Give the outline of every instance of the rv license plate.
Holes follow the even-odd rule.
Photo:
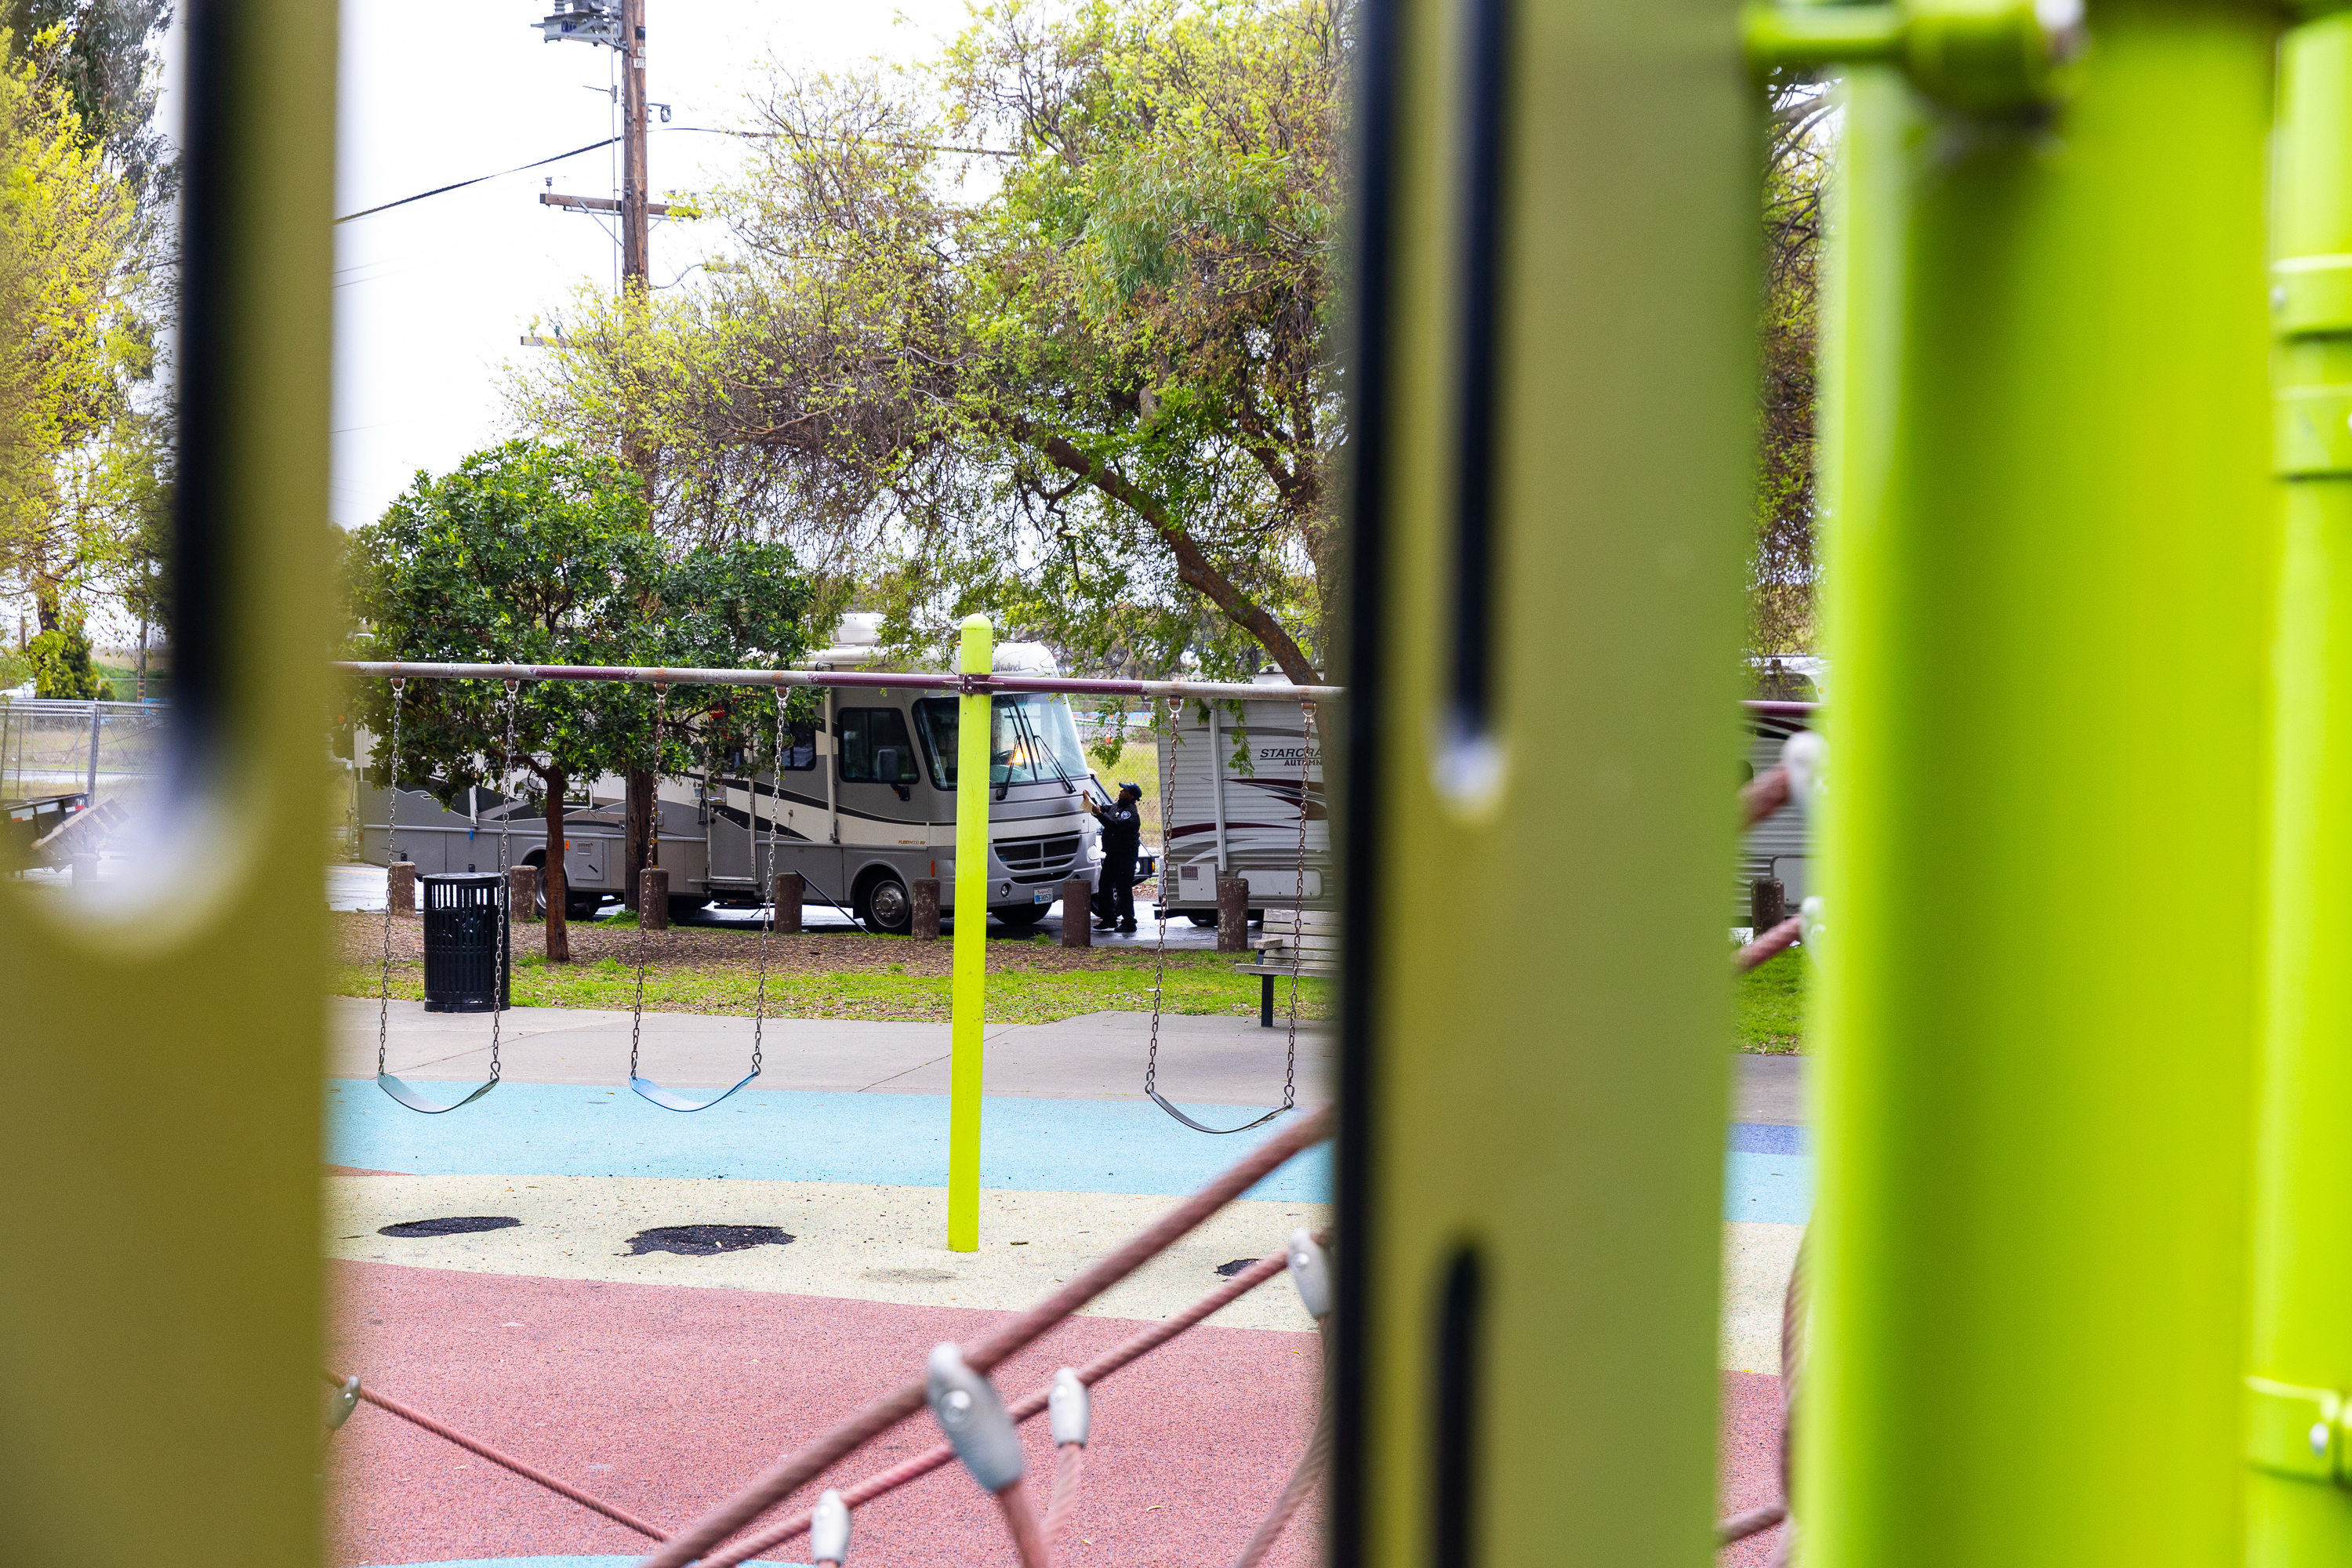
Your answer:
[[[1041,906],[1050,905],[1054,900],[1054,894],[1050,889],[1033,889],[1033,903]]]

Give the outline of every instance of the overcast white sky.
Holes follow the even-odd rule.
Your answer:
[[[339,226],[332,520],[348,527],[372,521],[421,468],[437,472],[503,433],[499,368],[534,352],[517,343],[533,320],[561,308],[581,281],[613,287],[619,259],[608,225],[593,216],[538,205],[548,175],[560,194],[617,195],[617,146]],[[551,7],[536,0],[343,0],[339,216],[581,146],[617,131],[613,51],[582,43],[544,43],[534,23]],[[871,58],[916,58],[961,28],[965,0],[647,0],[648,95],[672,106],[673,126],[740,126],[772,60],[795,69],[829,69]],[[650,153],[653,190],[704,190],[737,168],[743,144],[731,138],[662,131],[656,115]],[[724,229],[709,222],[655,225],[652,279],[663,285],[698,259],[727,254]]]

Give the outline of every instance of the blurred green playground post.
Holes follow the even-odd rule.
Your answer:
[[[982,1085],[989,838],[992,698],[984,692],[959,698],[959,723],[951,1031],[950,1130],[949,1161],[948,1247],[950,1251],[978,1251],[978,1189]],[[976,613],[963,621],[959,671],[985,677],[992,667],[992,628],[987,617]]]
[[[2341,1401],[2352,1385],[2352,1338],[2344,1315],[2352,1293],[2352,1213],[2342,1194],[2343,1108],[2352,1095],[2352,1056],[2344,1047],[2352,1018],[2352,911],[2341,894],[2352,859],[2352,15],[2336,12],[2291,28],[2283,44],[2273,201],[2272,323],[2280,566],[2273,689],[2266,1014],[2257,1083],[2251,1340],[2246,1395],[2248,1485],[2247,1563],[2252,1568],[2352,1561],[2352,1515]]]
[[[1819,1164],[1794,1507],[1811,1568],[2220,1564],[2240,1554],[2247,1133],[2262,910],[2263,692],[2271,601],[2263,194],[2277,17],[2255,6],[2117,0],[2089,7],[2086,47],[2053,74],[2005,48],[1905,45],[1900,60],[1848,70],[1823,337],[1826,649],[1838,665],[1822,889],[1838,941],[1817,993]],[[2148,921],[2147,869],[2180,842],[2179,745],[2193,737],[2200,912],[2192,952]],[[2001,16],[1945,0],[1915,0],[1907,29],[1931,12],[1948,46],[1978,24],[1998,43]],[[1956,884],[1985,889],[1985,919],[1952,921],[1943,897]]]

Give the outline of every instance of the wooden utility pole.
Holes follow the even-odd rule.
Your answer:
[[[620,195],[625,317],[645,306],[649,296],[649,224],[648,135],[646,68],[646,35],[645,0],[620,0],[624,122],[623,188]],[[625,900],[646,920],[653,916],[642,907],[644,872],[653,865],[654,819],[658,808],[658,773],[652,767],[633,767],[626,775]],[[653,473],[649,456],[633,431],[624,434],[624,460],[637,475],[649,504],[652,500]]]
[[[621,56],[623,174],[618,201],[542,193],[541,205],[582,212],[617,211],[621,229],[623,321],[631,322],[648,301],[650,288],[649,219],[663,209],[649,202],[646,0],[596,0],[593,5],[561,0],[559,9],[539,25],[548,41],[571,39],[613,47]],[[657,807],[657,777],[652,766],[626,770],[624,897],[629,908],[639,909],[642,874],[651,862],[654,816]],[[654,467],[651,454],[633,428],[624,428],[621,443],[623,463],[636,474],[649,508],[654,497]],[[564,921],[560,900],[551,895],[548,927],[551,956],[554,955]]]
[[[649,289],[648,177],[645,0],[621,0],[622,85],[624,111],[624,155],[622,203],[623,291]]]

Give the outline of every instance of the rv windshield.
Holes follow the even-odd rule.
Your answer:
[[[993,698],[990,779],[993,784],[1063,781],[1080,785],[1087,777],[1083,751],[1066,699],[1041,693]],[[918,724],[940,787],[953,787],[957,778],[960,699],[927,699],[916,703]]]

